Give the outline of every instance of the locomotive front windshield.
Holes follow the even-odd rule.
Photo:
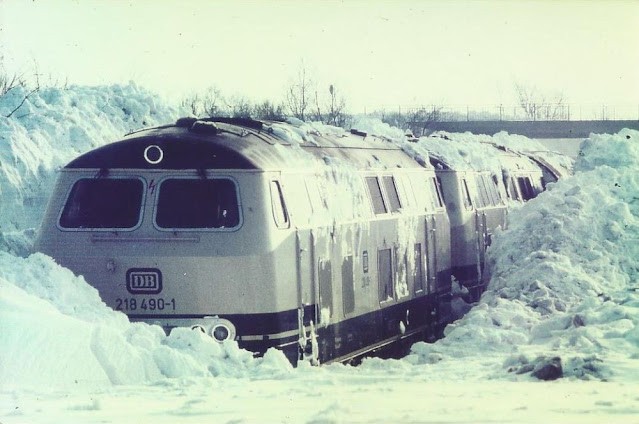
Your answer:
[[[68,229],[131,229],[139,223],[143,194],[143,182],[138,179],[122,179],[108,178],[93,179],[85,178],[75,182],[60,217],[60,227]]]
[[[236,186],[231,179],[168,179],[163,181],[160,186],[156,215],[156,225],[163,229],[216,229],[237,227],[239,223],[239,210]]]

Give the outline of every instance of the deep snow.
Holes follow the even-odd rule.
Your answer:
[[[173,121],[181,112],[161,103],[155,95],[134,86],[72,87],[67,90],[51,89],[35,94],[10,118],[0,118],[0,419],[1,423],[92,422],[473,422],[491,421],[508,422],[636,422],[639,416],[639,215],[639,132],[626,130],[614,135],[593,135],[583,142],[575,166],[575,175],[552,185],[537,198],[511,212],[509,228],[496,236],[488,254],[493,280],[477,306],[446,329],[446,338],[433,344],[417,343],[409,356],[399,360],[368,359],[359,367],[336,365],[319,368],[303,366],[293,370],[281,353],[273,350],[258,360],[232,343],[220,346],[198,333],[182,329],[167,336],[156,326],[129,323],[124,315],[105,306],[94,289],[44,255],[28,252],[57,168],[81,153],[140,127]],[[531,140],[502,133],[492,136],[454,135],[459,156],[481,162],[481,142],[489,141],[532,150],[544,149]],[[362,117],[353,126],[403,143],[404,132]],[[555,382],[540,382],[532,376],[552,361],[561,362],[565,377]],[[24,94],[16,90],[0,99],[0,116],[8,114]],[[437,148],[447,152],[453,145],[450,140],[427,138],[409,146]]]

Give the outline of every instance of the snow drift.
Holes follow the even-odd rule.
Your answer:
[[[5,248],[20,254],[25,254],[25,244],[32,240],[32,233],[22,234],[17,232],[38,226],[49,194],[56,177],[55,171],[81,153],[120,138],[126,133],[144,127],[172,121],[176,118],[177,110],[164,104],[157,96],[132,84],[125,86],[118,85],[99,87],[72,86],[68,89],[46,88],[27,96],[27,89],[17,86],[0,98],[0,233],[5,234],[0,240]],[[26,101],[16,110],[26,96]],[[5,117],[14,111],[10,118]]]
[[[575,166],[575,176],[549,186],[548,190],[522,208],[511,213],[509,229],[498,234],[488,253],[492,279],[480,303],[463,318],[446,329],[446,338],[433,345],[417,344],[413,349],[420,362],[440,360],[457,360],[475,355],[479,352],[504,355],[503,368],[515,374],[538,371],[550,363],[560,361],[563,375],[588,378],[637,380],[636,372],[629,372],[639,359],[639,180],[639,131],[625,130],[616,135],[593,135],[582,143],[581,154]]]
[[[246,376],[257,372],[264,374],[266,369],[281,372],[287,371],[292,367],[281,352],[273,351],[260,360],[254,360],[251,353],[238,348],[234,341],[221,345],[202,333],[186,329],[176,329],[167,337],[161,327],[138,323],[130,323],[124,314],[112,310],[102,302],[96,290],[87,284],[84,279],[57,265],[47,256],[37,253],[25,259],[16,257],[5,252],[0,252],[0,319],[3,329],[0,333],[2,356],[0,363],[0,379],[5,387],[28,387],[85,385],[94,386],[153,382],[165,377],[232,376]]]
[[[563,376],[637,382],[639,378],[639,299],[638,295],[639,251],[639,176],[639,132],[626,130],[616,135],[595,135],[584,141],[575,176],[550,185],[549,190],[510,215],[510,227],[496,236],[489,253],[493,280],[478,305],[462,319],[446,328],[446,338],[434,344],[416,343],[410,356],[400,361],[367,360],[356,373],[382,369],[390,373],[412,375],[419,373],[443,380],[467,378],[526,379],[558,364]],[[145,383],[170,378],[188,378],[201,376],[266,377],[293,373],[282,354],[272,350],[258,360],[232,343],[220,345],[194,331],[176,330],[167,337],[158,326],[129,323],[125,316],[108,308],[91,286],[44,255],[27,253],[45,205],[47,194],[58,168],[80,153],[116,139],[136,128],[174,121],[179,112],[161,103],[154,95],[131,85],[104,87],[72,87],[67,90],[51,89],[35,94],[10,118],[0,118],[0,326],[0,379],[6,387],[27,387]],[[502,133],[492,136],[457,135],[456,148],[481,154],[479,149],[468,147],[468,143],[488,141],[540,149],[529,139]],[[362,117],[357,127],[402,143],[403,132]],[[0,115],[6,116],[26,94],[17,90],[0,99]],[[461,361],[466,365],[452,372],[451,367]]]

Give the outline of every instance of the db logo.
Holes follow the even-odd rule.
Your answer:
[[[162,290],[162,275],[159,269],[145,268],[135,268],[127,270],[126,277],[127,290],[132,294],[159,294]]]

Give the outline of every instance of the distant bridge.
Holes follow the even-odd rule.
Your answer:
[[[409,127],[424,129],[424,134],[429,134],[435,131],[444,131],[454,133],[470,132],[474,134],[486,134],[491,135],[503,131],[513,134],[517,134],[533,138],[586,138],[592,133],[601,134],[605,133],[614,134],[625,128],[639,130],[639,120],[602,120],[580,121],[554,121],[484,121],[410,122]]]

